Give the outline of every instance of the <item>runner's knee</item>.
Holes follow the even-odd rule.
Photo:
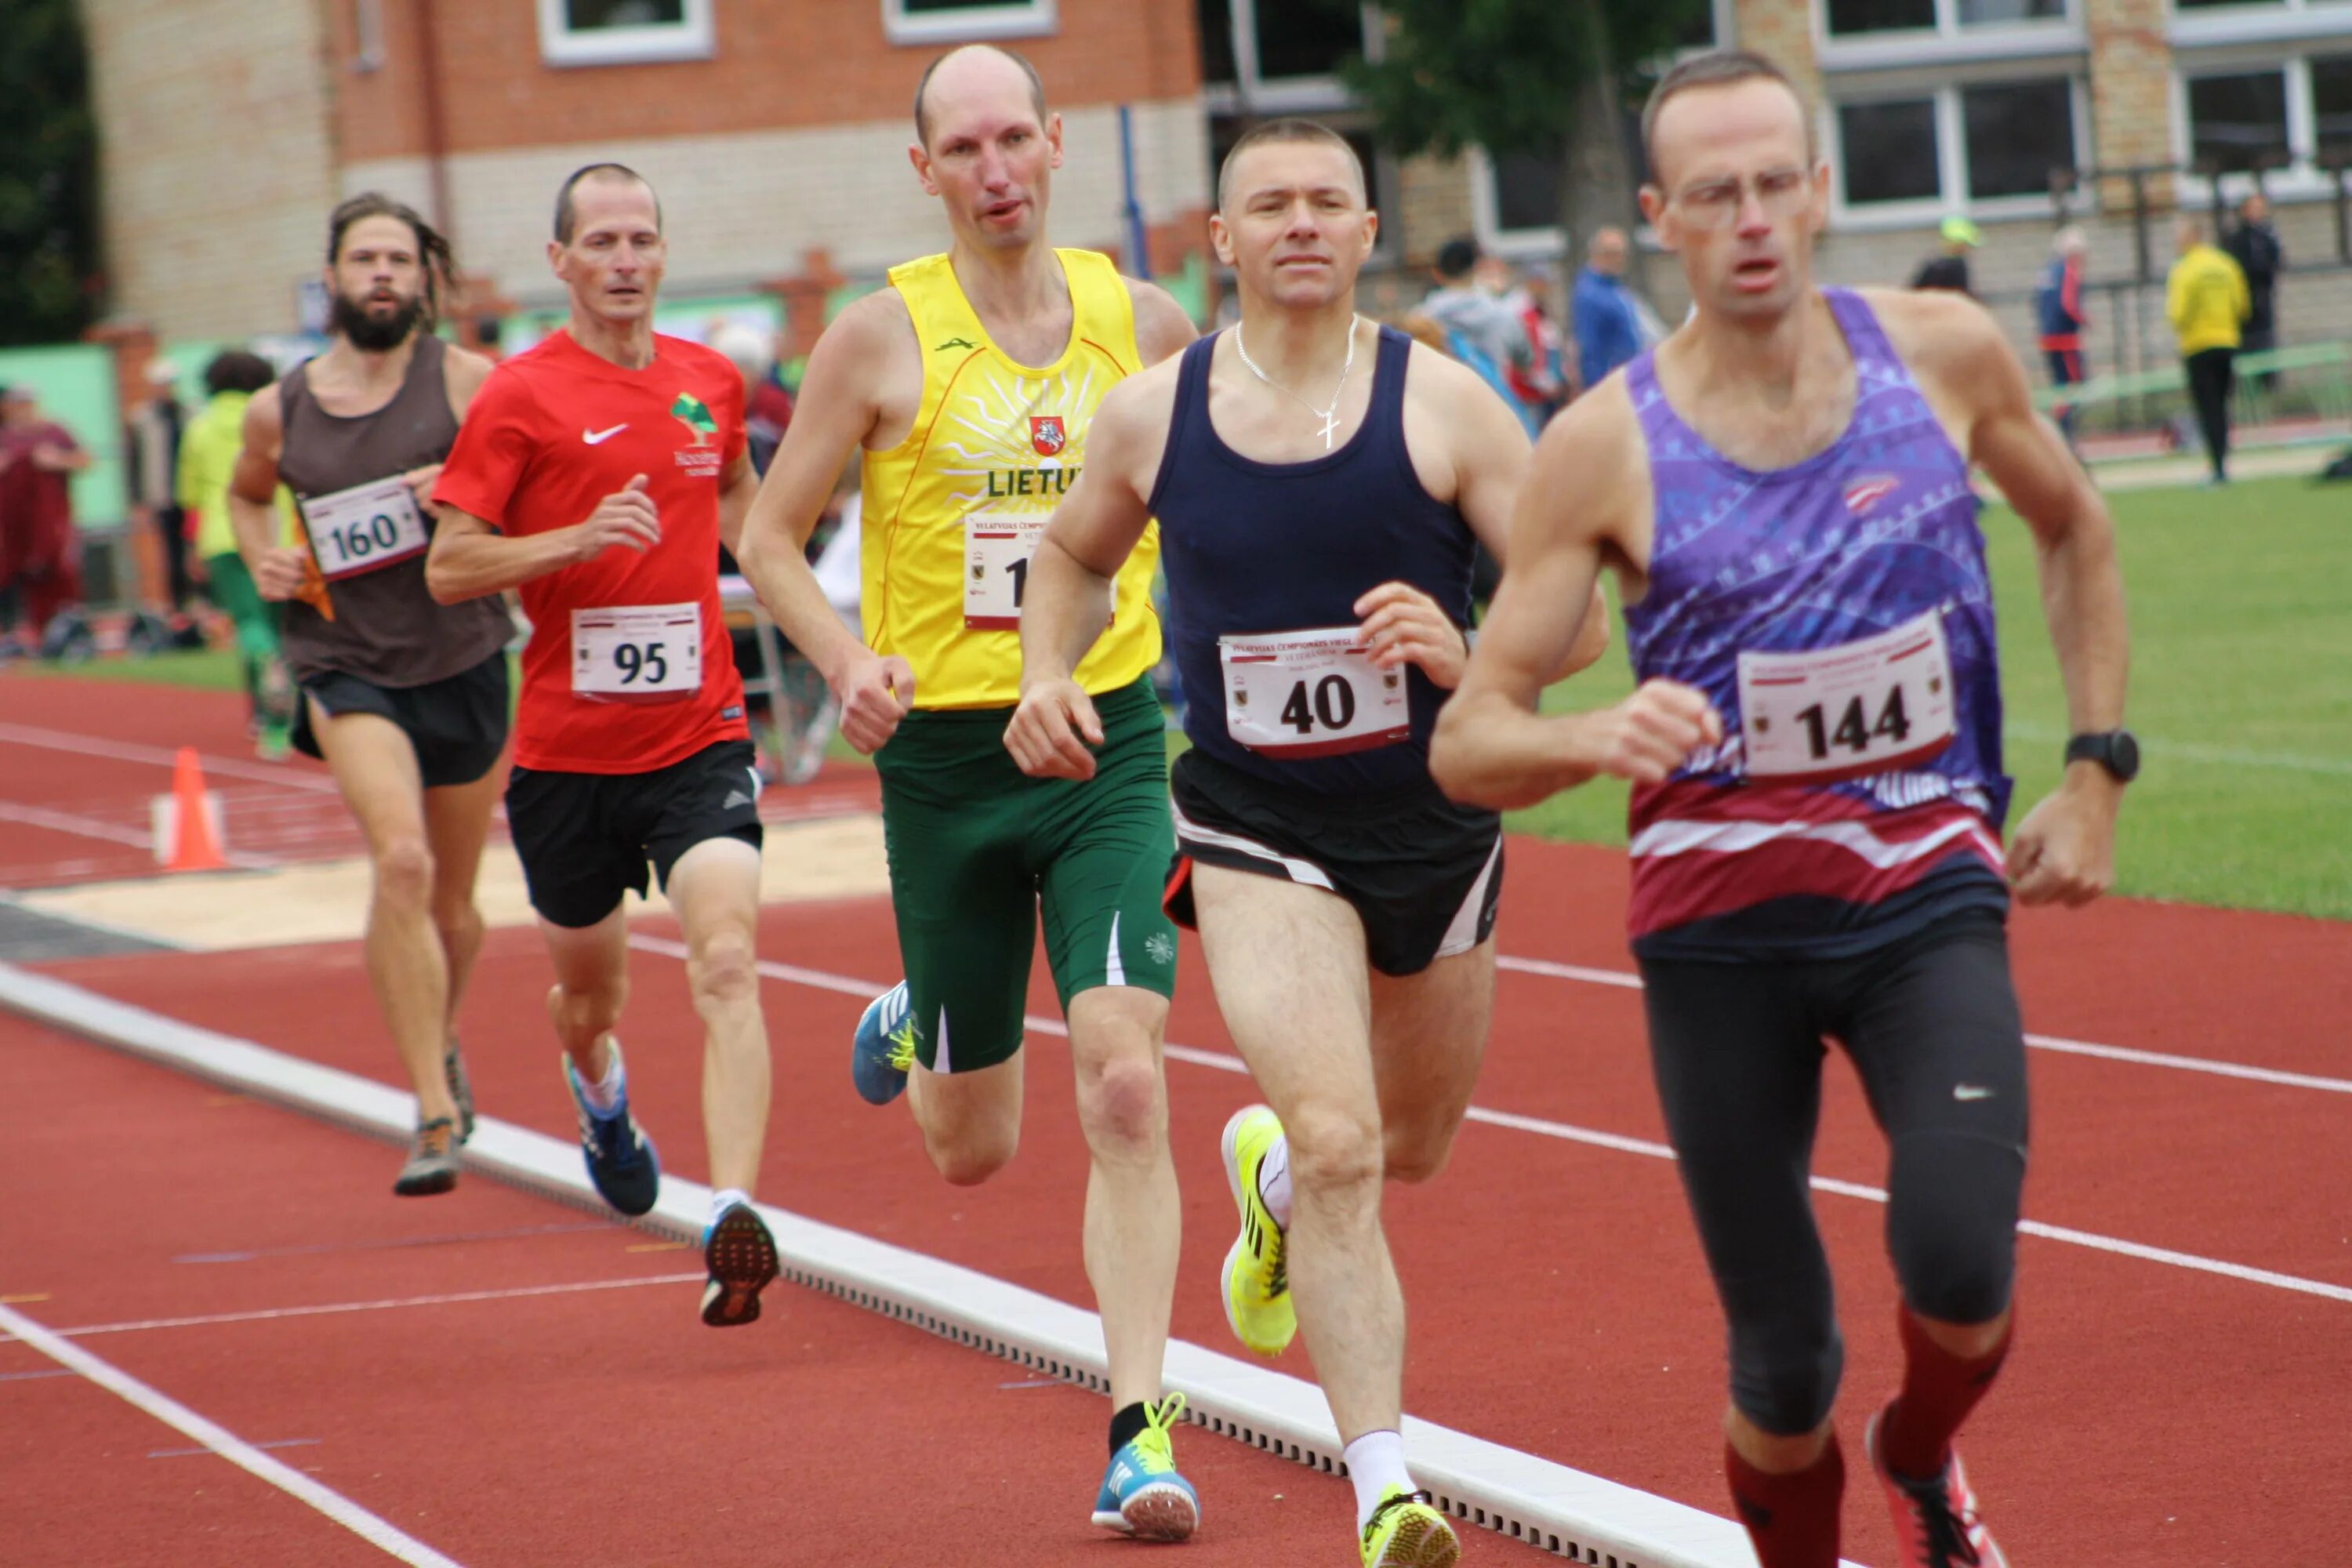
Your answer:
[[[690,963],[690,983],[697,1001],[726,1005],[739,1005],[756,997],[758,980],[754,946],[750,931],[730,929],[712,933],[697,946]]]
[[[1455,1129],[1452,1126],[1420,1126],[1391,1121],[1384,1129],[1386,1174],[1390,1179],[1414,1184],[1430,1181],[1442,1172],[1448,1160]]]
[[[549,1008],[559,1034],[568,1039],[598,1037],[613,1028],[620,1017],[629,994],[625,973],[617,973],[572,985],[560,982],[550,993]]]
[[[961,1130],[946,1137],[937,1137],[925,1129],[926,1151],[940,1175],[951,1185],[967,1186],[982,1184],[1010,1163],[1018,1148],[1018,1130],[990,1127]]]
[[[1165,1141],[1165,1107],[1160,1075],[1148,1054],[1126,1053],[1081,1072],[1078,1091],[1078,1113],[1090,1149],[1098,1155],[1136,1156],[1148,1153]]]
[[[430,908],[434,890],[435,862],[429,845],[422,836],[402,833],[388,838],[377,852],[374,864],[375,896],[379,900],[408,910],[425,911]]]
[[[2015,1146],[1968,1134],[1919,1131],[1895,1139],[1890,1173],[1887,1241],[1906,1305],[1924,1318],[1958,1324],[1988,1322],[2008,1307],[2013,1279],[2016,1231],[2024,1163],[2022,1153]]]
[[[1731,1396],[1737,1409],[1766,1433],[1788,1437],[1812,1431],[1829,1417],[1842,1377],[1843,1360],[1843,1342],[1832,1314],[1797,1310],[1784,1298],[1777,1306],[1759,1300],[1750,1311],[1733,1307],[1730,1339]],[[1778,1281],[1766,1282],[1777,1293]]]
[[[1385,1160],[1378,1120],[1338,1106],[1311,1104],[1292,1110],[1284,1119],[1293,1187],[1327,1194],[1376,1187],[1382,1177]]]

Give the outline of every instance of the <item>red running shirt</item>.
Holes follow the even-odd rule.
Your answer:
[[[515,759],[522,767],[619,775],[658,771],[720,741],[748,738],[744,700],[718,595],[719,499],[722,474],[746,450],[742,379],[730,361],[694,342],[657,334],[653,363],[632,371],[589,353],[560,330],[533,349],[500,363],[474,398],[433,494],[514,538],[576,525],[641,473],[659,514],[661,539],[646,552],[614,544],[594,559],[524,583],[519,591],[533,629],[525,650]],[[615,676],[585,677],[573,651],[573,612],[638,606],[684,606],[698,608],[701,683],[654,701],[595,689]],[[609,650],[589,643],[582,658]]]

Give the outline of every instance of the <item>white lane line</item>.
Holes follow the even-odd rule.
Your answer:
[[[128,846],[152,852],[155,844],[152,833],[124,827],[86,816],[0,800],[0,819]],[[223,857],[233,865],[245,869],[275,869],[283,863],[274,857],[225,849]]]
[[[2352,1080],[2306,1074],[2215,1059],[2118,1047],[2029,1032],[2024,1037],[2030,1047],[2054,1052],[2213,1075],[2285,1087],[2352,1094]],[[1642,990],[1643,982],[1636,973],[1505,955],[1497,959],[1498,969],[1621,989]]]
[[[2020,1232],[2034,1237],[2294,1292],[2352,1303],[2352,1288],[2032,1220],[2020,1220]],[[1465,1115],[1469,1121],[1671,1162],[1676,1157],[1668,1144],[1473,1105]],[[770,961],[761,961],[757,967],[765,977],[868,999],[886,988],[880,984]],[[1245,1076],[1247,1066],[1239,1057],[1171,1043],[1162,1048],[1167,1058]],[[1885,1205],[1888,1194],[1880,1187],[1815,1175],[1811,1182],[1814,1190]],[[682,960],[687,956],[686,945],[669,939],[632,934],[631,948]],[[1024,1020],[1025,1028],[1045,1035],[1067,1037],[1067,1026],[1058,1019],[1029,1015]]]
[[[74,1339],[102,1335],[468,1303],[524,1299],[659,1285],[706,1282],[704,1273],[677,1273],[611,1279],[426,1295],[100,1323],[51,1331],[61,1337]]]
[[[290,1495],[411,1568],[461,1568],[460,1564],[339,1492],[268,1456],[214,1422],[10,1308],[0,1306],[0,1325],[33,1349],[108,1391],[268,1484]]]
[[[28,725],[0,723],[0,742],[43,748],[87,756],[172,768],[176,765],[177,750],[100,739]],[[341,794],[331,778],[291,768],[203,754],[199,759],[206,773],[256,780],[316,793]]]

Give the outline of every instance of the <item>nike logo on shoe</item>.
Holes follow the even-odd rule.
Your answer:
[[[583,428],[583,441],[589,446],[598,445],[628,427],[625,422],[602,431],[589,431]]]

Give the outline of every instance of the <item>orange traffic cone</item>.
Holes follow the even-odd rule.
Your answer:
[[[176,756],[173,794],[153,800],[154,839],[158,862],[172,871],[222,869],[227,866],[222,848],[225,838],[219,797],[205,789],[198,753],[194,747],[182,747]]]

